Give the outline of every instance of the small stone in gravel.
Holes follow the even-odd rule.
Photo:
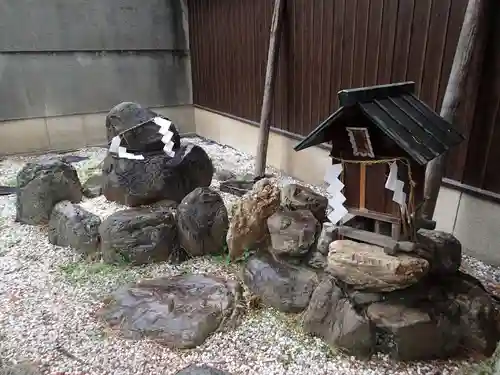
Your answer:
[[[205,187],[201,187],[194,190],[185,197],[179,204],[176,217],[178,226],[180,243],[184,250],[191,256],[197,256],[221,253],[225,244],[228,227],[228,216],[226,208],[220,195],[215,191]]]
[[[173,212],[170,207],[162,208],[138,208],[120,211],[113,214],[103,221],[99,229],[99,233],[101,237],[101,250],[104,262],[111,264],[123,264],[140,265],[163,261],[179,262],[185,259],[179,245],[176,225]]]
[[[102,220],[97,216],[85,210],[79,206],[68,201],[63,201],[56,204],[52,212],[49,224],[48,238],[50,243],[60,246],[69,246],[81,253],[87,255],[91,255],[98,252],[99,242],[99,226]]]
[[[199,366],[193,365],[191,365],[177,372],[175,375],[230,375],[229,373],[224,371],[213,368],[205,365]]]
[[[83,194],[88,198],[95,198],[101,195],[102,193],[102,174],[97,174],[88,178],[85,182],[83,186]]]
[[[232,172],[228,170],[219,168],[219,169],[216,170],[214,177],[219,181],[225,181],[236,178],[235,177],[235,174]]]
[[[247,262],[243,271],[243,280],[249,289],[254,295],[258,296],[265,305],[271,306],[281,311],[295,313],[303,311],[307,306],[314,290],[318,283],[318,278],[315,272],[309,270],[301,267],[288,265],[286,263],[277,261],[271,256],[267,254],[261,254],[256,256],[252,256]]]
[[[238,304],[241,298],[241,286],[236,282],[210,276],[200,275],[180,275],[169,278],[142,280],[133,285],[122,288],[109,297],[106,305],[98,314],[113,328],[118,328],[126,338],[139,339],[146,337],[153,338],[155,342],[172,348],[193,348],[203,343],[209,335],[217,330],[228,327],[236,322],[238,311]]]
[[[82,198],[82,187],[75,169],[73,166],[57,159],[50,159],[26,164],[22,170],[17,174],[16,220],[23,223],[35,225],[44,224],[48,224],[52,210],[56,203],[64,200],[68,200],[74,203],[80,202]]]

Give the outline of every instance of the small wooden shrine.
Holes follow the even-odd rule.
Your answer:
[[[331,142],[332,171],[327,173],[339,175],[339,182],[335,176],[325,179],[330,184],[330,206],[338,215],[330,216],[335,223],[358,223],[349,225],[354,226],[362,224],[362,230],[390,236],[395,240],[413,239],[415,231],[416,213],[423,202],[423,193],[426,164],[462,141],[464,137],[456,132],[451,125],[415,96],[413,81],[395,84],[345,90],[338,92],[340,108],[325,120],[301,142],[294,149],[298,151],[327,142]]]

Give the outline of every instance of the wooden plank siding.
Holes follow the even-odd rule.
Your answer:
[[[439,111],[446,87],[468,0],[287,0],[285,13],[272,115],[272,127],[304,136],[317,126],[320,121],[338,108],[337,92],[341,89],[410,80],[416,83],[417,95],[431,107]],[[273,0],[188,0],[194,104],[255,122],[259,122]],[[500,194],[500,174],[496,172],[496,164],[500,163],[500,84],[500,23],[494,21],[495,27],[490,33],[484,63],[471,79],[480,79],[479,89],[475,93],[473,84],[468,85],[467,99],[460,106],[460,115],[454,126],[466,137],[466,141],[450,153],[447,177],[456,181]],[[490,17],[500,16],[500,4],[495,4]]]

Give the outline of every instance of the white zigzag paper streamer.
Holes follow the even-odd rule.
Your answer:
[[[331,223],[335,225],[340,222],[345,222],[349,220],[353,217],[343,205],[347,198],[342,193],[342,189],[344,188],[344,184],[339,179],[343,169],[341,164],[335,164],[328,168],[326,173],[324,179],[329,185],[327,192],[329,196],[328,203],[329,207],[331,210],[327,216]]]
[[[156,117],[152,120],[161,128],[157,131],[163,135],[162,141],[165,145],[163,150],[167,155],[171,157],[175,156],[175,153],[173,151],[174,144],[171,140],[174,134],[174,133],[170,131],[171,121],[164,119],[160,117]]]
[[[398,167],[396,162],[393,162],[390,166],[390,172],[385,185],[385,188],[394,192],[393,197],[393,201],[400,205],[401,208],[404,212],[406,204],[406,194],[403,190],[404,186],[404,182],[398,179]]]
[[[144,156],[140,154],[135,154],[127,152],[126,148],[121,146],[120,147],[121,140],[119,134],[112,139],[109,150],[110,153],[117,154],[119,158],[124,158],[132,160],[144,160]]]

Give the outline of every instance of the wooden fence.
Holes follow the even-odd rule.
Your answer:
[[[323,119],[338,107],[337,92],[341,89],[410,80],[415,81],[418,95],[433,108],[440,109],[468,0],[287,0],[286,4],[272,117],[272,127],[305,136]],[[251,121],[259,121],[273,0],[189,0],[190,46],[192,57],[194,100],[196,105],[226,113]],[[461,106],[459,119],[455,125],[468,139],[451,154],[447,175],[451,179],[500,194],[500,174],[496,174],[495,162],[500,162],[500,148],[494,148],[495,139],[500,140],[500,113],[498,107],[500,100],[500,30],[493,30],[490,36],[484,68],[470,79],[481,79],[480,92],[474,92],[473,85],[469,85],[467,99]]]

